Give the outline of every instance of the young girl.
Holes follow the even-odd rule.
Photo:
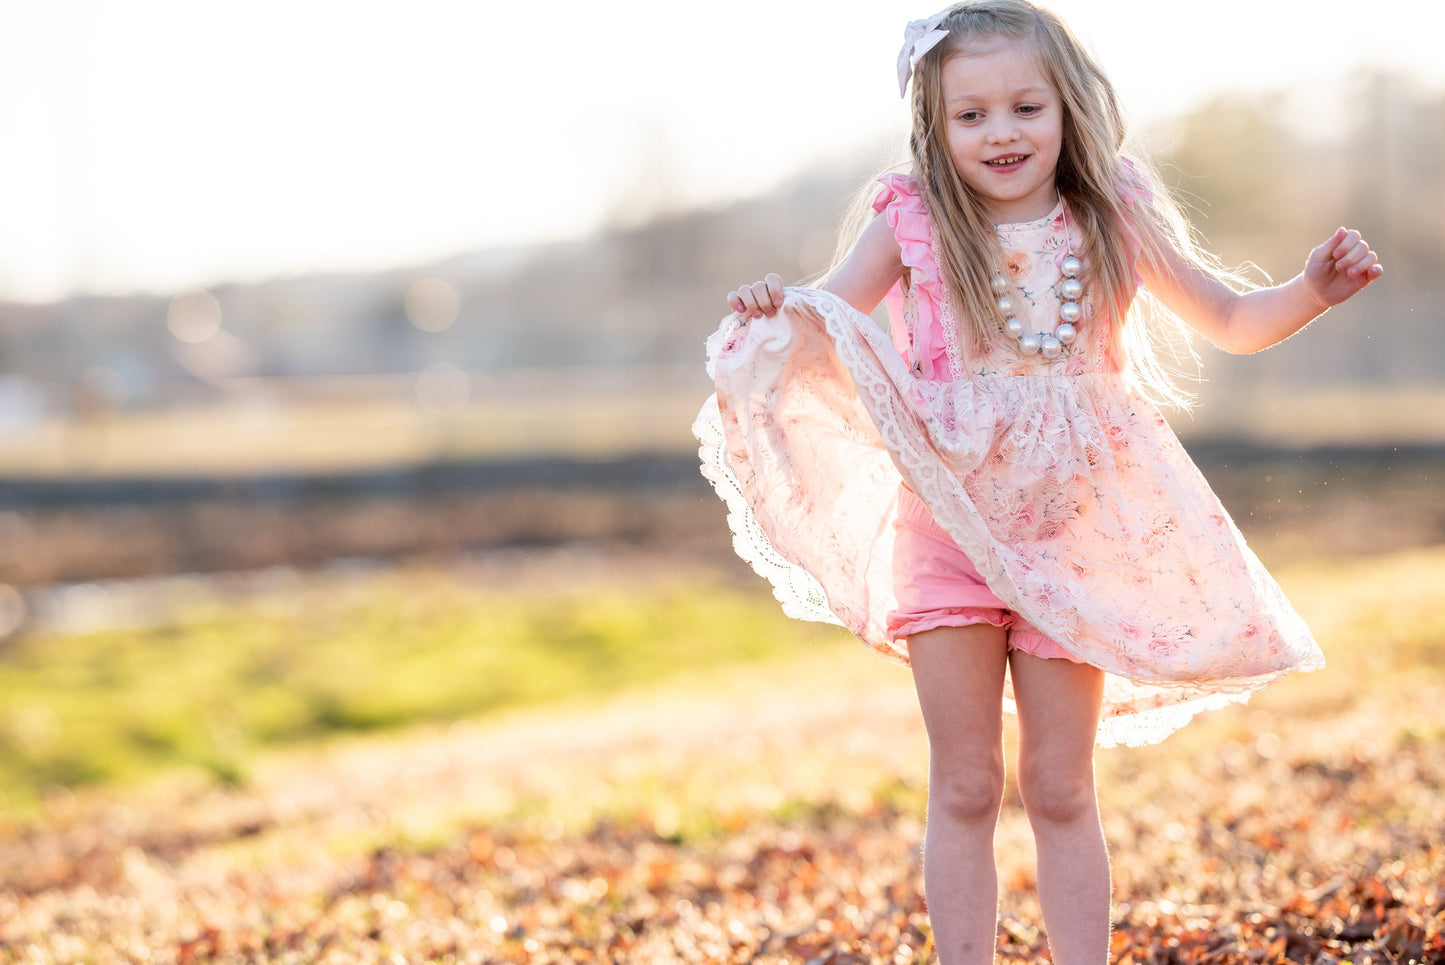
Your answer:
[[[1381,275],[1381,265],[1357,232],[1340,229],[1309,255],[1302,273],[1283,285],[1239,293],[1195,246],[1178,210],[1144,163],[1122,157],[1123,119],[1109,81],[1057,17],[1022,0],[969,0],[909,26],[899,62],[902,89],[912,80],[911,173],[884,175],[871,220],[821,289],[783,288],[777,274],[728,294],[733,313],[709,342],[709,370],[718,386],[696,423],[707,474],[729,506],[738,551],[771,581],[790,615],[841,622],[881,654],[911,666],[932,752],[924,872],[937,949],[944,965],[993,959],[998,898],[991,841],[1004,787],[1001,707],[1019,714],[1019,787],[1038,845],[1038,884],[1053,960],[1063,965],[1107,960],[1111,880],[1094,790],[1093,746],[1159,741],[1199,711],[1242,699],[1285,673],[1324,665],[1310,632],[1251,551],[1150,400],[1178,400],[1156,349],[1179,319],[1228,352],[1254,352],[1283,340]],[[892,324],[892,342],[866,317],[886,296]]]

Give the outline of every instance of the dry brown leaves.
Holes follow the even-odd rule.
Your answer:
[[[923,962],[931,953],[918,861],[926,750],[906,678],[864,658],[843,664],[831,649],[811,664],[679,694],[626,700],[594,712],[362,743],[276,764],[243,793],[170,788],[92,802],[58,798],[46,825],[0,836],[0,962],[796,962],[822,965]],[[1112,956],[1118,963],[1445,962],[1445,748],[1397,726],[1388,703],[1338,708],[1326,719],[1298,721],[1265,703],[1195,722],[1196,736],[1137,751],[1100,752],[1101,796],[1115,868],[1116,920]],[[1003,962],[1049,961],[1035,898],[1026,821],[1011,788],[998,835],[1004,908],[998,948]]]

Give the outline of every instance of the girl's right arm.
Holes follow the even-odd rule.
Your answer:
[[[893,231],[881,213],[872,220],[864,230],[844,263],[822,287],[841,298],[861,313],[869,315],[903,274],[902,253]],[[730,292],[726,299],[734,312],[752,318],[771,316],[782,306],[784,298],[782,279],[776,273],[770,273],[763,280]]]

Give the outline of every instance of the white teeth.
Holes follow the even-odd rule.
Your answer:
[[[1022,160],[1024,156],[1020,155],[1004,158],[999,158],[983,162],[993,166],[1001,166]]]

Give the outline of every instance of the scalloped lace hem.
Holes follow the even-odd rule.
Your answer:
[[[733,547],[738,556],[772,585],[774,594],[787,616],[797,619],[843,626],[843,622],[829,608],[825,590],[806,568],[787,559],[778,552],[746,500],[728,454],[716,396],[710,396],[704,403],[693,425],[693,433],[700,443],[699,454],[703,473],[727,508],[727,522],[733,537]]]

